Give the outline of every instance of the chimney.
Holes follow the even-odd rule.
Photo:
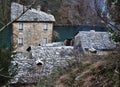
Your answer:
[[[41,11],[41,6],[39,4],[37,7],[37,11]]]
[[[91,33],[95,33],[95,30],[90,30]]]
[[[51,12],[51,10],[47,10],[47,13],[50,14]]]

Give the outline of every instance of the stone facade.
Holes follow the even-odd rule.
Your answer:
[[[51,43],[52,41],[53,25],[55,21],[55,19],[53,15],[46,13],[42,11],[38,10],[32,8],[28,10],[28,11],[23,14],[23,10],[26,10],[27,8],[27,7],[20,4],[16,3],[13,2],[11,5],[11,21],[16,20],[14,19],[18,18],[17,20],[13,22],[12,27],[13,25],[13,44],[17,52],[25,52],[25,51],[29,46],[33,45],[37,46],[40,45],[44,45],[48,43]],[[21,16],[19,15],[24,14]]]
[[[21,23],[17,22],[14,22],[16,23],[13,23],[13,43],[16,48],[17,46],[17,49],[16,50],[21,52],[22,50],[22,52],[26,50],[29,46],[33,45],[37,46],[39,45],[43,45],[49,43],[53,42],[52,41],[53,24],[54,23],[31,23],[33,22],[29,23],[21,22],[23,23],[19,22]],[[21,31],[19,28],[20,24],[22,24],[23,28]],[[24,40],[21,41],[17,41],[21,38]],[[44,26],[47,26],[47,29],[44,29]]]

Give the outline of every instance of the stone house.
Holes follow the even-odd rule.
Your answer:
[[[36,11],[36,9],[31,8],[18,19],[16,21],[12,23],[13,31],[12,39],[13,41],[12,40],[14,47],[15,47],[17,52],[21,52],[22,50],[22,52],[26,51],[27,48],[32,45],[36,46],[40,45],[44,45],[48,43],[51,43],[52,41],[53,25],[55,21],[55,20],[54,16],[48,13],[46,13],[40,10],[40,9],[39,7]],[[11,21],[18,17],[23,11],[23,10],[27,8],[27,7],[20,4],[16,3],[13,2],[11,5]]]
[[[100,55],[107,54],[109,52],[114,51],[112,50],[116,47],[116,43],[111,39],[110,40],[110,36],[108,32],[97,32],[93,30],[89,31],[80,31],[75,37],[75,41],[74,45],[75,49],[78,53],[83,53],[88,54],[92,53]]]
[[[68,39],[74,38],[76,34],[80,31],[88,31],[93,30],[97,31],[104,32],[107,30],[105,27],[99,26],[95,25],[97,26],[83,25],[55,25],[54,27],[54,31],[58,33],[59,34],[58,37],[57,37],[53,40],[56,42],[60,42],[65,40]]]
[[[64,42],[64,45],[69,46],[73,46],[74,42],[74,38],[79,32],[80,31],[85,31],[96,30],[94,31],[104,32],[108,30],[104,27],[102,26],[97,26],[93,25],[95,26],[85,25],[55,25],[54,27],[54,31],[57,32],[58,36],[58,37],[53,38],[53,41],[56,42]]]

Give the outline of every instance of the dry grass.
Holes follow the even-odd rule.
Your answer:
[[[75,67],[68,72],[64,75],[60,77],[57,81],[58,83],[57,82],[58,86],[60,84],[65,85],[61,87],[118,87],[120,86],[120,82],[119,80],[120,73],[118,72],[119,74],[118,74],[114,71],[118,71],[119,68],[120,70],[120,60],[119,62],[120,58],[120,55],[117,51],[116,53],[112,53],[106,56],[105,56],[100,59],[94,58],[95,57],[89,58],[81,58],[79,63],[78,66]],[[70,68],[69,66],[68,68]]]
[[[48,86],[51,87],[120,87],[120,83],[119,79],[120,73],[119,74],[120,66],[120,56],[119,52],[115,52],[105,56],[103,56],[98,58],[98,56],[86,56],[78,57],[72,60],[68,61],[69,63],[69,65],[65,67],[59,67],[54,70],[52,75],[46,78],[45,80],[49,83],[53,82],[52,86]],[[115,72],[117,71],[118,73]]]

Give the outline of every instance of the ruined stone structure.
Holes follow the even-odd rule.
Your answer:
[[[33,45],[37,46],[39,45],[43,45],[49,43],[53,42],[52,41],[53,24],[55,21],[55,19],[53,15],[49,14],[46,13],[39,10],[39,11],[35,9],[30,9],[25,13],[17,20],[12,24],[13,28],[13,43],[16,48],[17,48],[16,51],[20,52],[24,52],[29,46]],[[23,10],[27,8],[26,7],[17,3],[12,3],[11,8],[11,20],[13,20],[19,16],[23,11]]]

